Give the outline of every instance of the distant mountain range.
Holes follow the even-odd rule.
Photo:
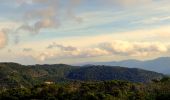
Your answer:
[[[156,72],[148,71],[140,69],[134,68],[129,68],[114,66],[98,66],[90,65],[82,67],[78,66],[74,66],[62,64],[47,65],[31,65],[27,66],[15,63],[0,63],[0,85],[1,87],[10,86],[31,86],[33,85],[50,81],[55,82],[61,82],[76,81],[74,80],[81,81],[95,81],[114,80],[124,80],[134,82],[149,82],[154,79],[159,79],[163,77],[165,75]]]
[[[114,66],[122,66],[130,68],[139,68],[143,69],[157,72],[166,74],[170,75],[170,57],[162,57],[152,60],[143,61],[135,60],[131,59],[133,60],[116,61],[104,62],[92,62],[87,64],[98,65]]]

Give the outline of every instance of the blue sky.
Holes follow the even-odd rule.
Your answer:
[[[106,61],[130,59],[138,59],[143,60],[150,59],[163,56],[169,56],[170,52],[170,1],[166,0],[0,0],[0,58],[1,62],[16,62],[24,64],[47,63],[65,63],[72,64],[84,62],[94,61]]]

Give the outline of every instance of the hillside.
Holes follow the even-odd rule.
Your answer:
[[[157,74],[159,73],[144,70],[135,68],[116,67],[110,66],[90,66],[86,67],[78,68],[72,71],[68,74],[67,78],[71,79],[80,80],[98,80],[102,81],[107,80],[125,80],[133,82],[148,82],[153,79],[161,78],[162,76],[162,74]]]
[[[0,83],[1,87],[14,87],[18,86],[19,87],[32,86],[38,84],[43,83],[47,81],[58,82],[63,82],[76,80],[87,81],[91,80],[94,81],[113,80],[125,80],[133,82],[148,82],[154,79],[159,79],[164,76],[163,75],[163,74],[158,73],[144,70],[138,69],[133,69],[121,67],[103,66],[84,66],[84,67],[65,65],[66,64],[40,65],[31,65],[27,66],[15,63],[0,63]]]
[[[74,69],[74,67],[72,66],[62,64],[48,65],[34,65],[28,66],[22,65],[15,63],[1,63],[0,66],[0,78],[1,86],[19,86],[30,86],[42,83],[46,81],[52,81],[57,82],[62,81],[66,81],[65,77],[68,72],[72,69]]]

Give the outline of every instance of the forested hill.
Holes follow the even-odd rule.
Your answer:
[[[101,81],[108,80],[124,80],[134,82],[148,82],[152,80],[153,79],[158,79],[162,77],[163,75],[164,74],[155,73],[157,72],[148,71],[140,69],[134,68],[117,67],[111,66],[90,66],[86,67],[78,68],[70,72],[67,76],[67,78],[71,79],[82,80],[103,80]]]
[[[134,69],[121,67],[111,66],[98,66],[90,65],[82,67],[76,66],[72,66],[63,64],[43,65],[31,65],[27,66],[15,63],[0,63],[0,86],[3,87],[14,87],[18,86],[20,87],[31,86],[42,83],[47,82],[66,82],[74,80],[87,81],[94,81],[113,80],[125,80],[133,82],[148,82],[154,79],[159,79],[163,77],[165,75],[158,73],[149,71],[138,69]]]

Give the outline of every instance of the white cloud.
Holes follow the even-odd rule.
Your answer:
[[[170,20],[170,16],[165,16],[161,17],[154,17],[141,20],[133,22],[133,23],[146,24],[152,24],[159,23],[165,21],[169,21]]]
[[[170,52],[167,50],[169,50],[169,46],[165,44],[160,43],[144,42],[135,42],[119,41],[115,41],[111,43],[103,43],[99,45],[101,49],[105,50],[113,54],[114,55],[119,55],[134,56],[145,56],[157,54]]]
[[[7,37],[5,32],[1,31],[0,34],[0,49],[6,46],[7,42]]]
[[[32,51],[32,48],[23,48],[23,52],[28,52]]]
[[[115,40],[112,42],[108,42],[97,44],[95,45],[97,46],[90,46],[85,48],[69,46],[59,45],[61,44],[56,44],[52,46],[51,45],[48,47],[52,48],[50,50],[48,49],[34,57],[40,61],[43,61],[51,59],[64,58],[89,58],[93,57],[110,56],[127,56],[131,57],[135,56],[140,57],[144,57],[162,54],[166,54],[166,53],[170,52],[170,46],[169,48],[170,42],[169,44],[165,44],[156,42],[133,42],[125,41]],[[55,49],[58,48],[60,49]],[[53,48],[54,47],[56,48]]]
[[[136,6],[149,4],[153,2],[153,0],[101,0],[102,2],[110,5],[111,4],[117,5],[125,7],[129,7]]]
[[[26,3],[28,7],[31,7],[33,5],[41,6],[40,8],[38,7],[34,7],[25,12],[23,16],[24,17],[24,21],[23,22],[25,21],[27,23],[23,23],[23,25],[18,28],[18,31],[23,30],[28,31],[32,33],[39,33],[41,30],[46,29],[57,29],[62,23],[60,19],[64,16],[68,19],[72,19],[78,21],[76,22],[81,22],[82,20],[81,18],[76,16],[74,13],[74,8],[79,4],[81,0],[69,0],[69,2],[68,3],[64,2],[65,3],[64,6],[66,7],[62,8],[61,9],[60,4],[64,3],[60,0],[49,0],[51,1],[45,0],[33,0],[30,2],[29,2],[22,0],[18,0],[21,4],[21,5]],[[64,11],[64,14],[60,13],[63,11]]]
[[[85,48],[80,48],[72,46],[67,46],[59,44],[55,44],[55,46],[53,42],[53,45],[49,45],[48,48],[49,49],[47,49],[43,52],[42,52],[37,55],[33,55],[33,57],[39,61],[44,61],[49,59],[64,58],[84,58],[93,57],[106,55],[110,54],[105,50],[103,50],[101,49],[96,47],[94,48],[89,48],[91,47]],[[57,48],[59,49],[56,49]]]
[[[39,61],[44,61],[53,57],[54,57],[54,53],[47,52],[43,52],[38,55],[37,56],[33,55],[32,57],[38,60]],[[57,56],[56,53],[55,56]]]
[[[76,47],[70,46],[64,46],[60,44],[58,44],[54,42],[47,47],[49,49],[55,48],[58,48],[64,51],[76,51],[78,49]]]

